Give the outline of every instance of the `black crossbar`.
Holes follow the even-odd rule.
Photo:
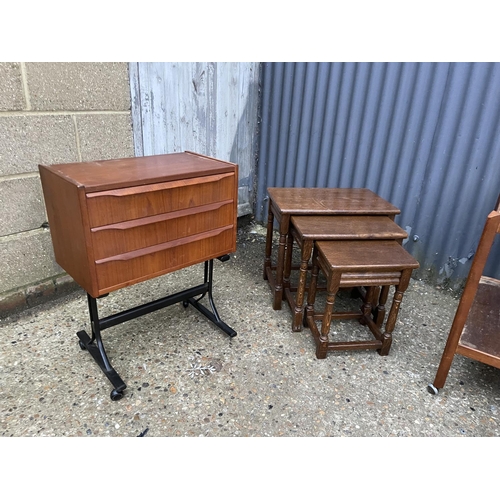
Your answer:
[[[197,286],[159,299],[148,303],[142,304],[133,308],[99,319],[99,325],[101,330],[111,327],[136,318],[174,304],[176,303],[185,301],[193,297],[204,294],[208,291],[208,283],[204,283]]]

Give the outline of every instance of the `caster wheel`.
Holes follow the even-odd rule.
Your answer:
[[[85,344],[84,345],[83,341],[79,340],[79,345],[82,350],[87,350],[87,348]]]
[[[118,391],[115,389],[111,391],[110,397],[112,401],[117,401],[123,398],[123,393],[122,391]]]
[[[429,393],[433,395],[437,395],[438,393],[438,389],[432,384],[428,384],[427,389]]]
[[[187,308],[189,305],[189,301],[185,300],[184,300],[182,304],[183,304],[184,308]]]

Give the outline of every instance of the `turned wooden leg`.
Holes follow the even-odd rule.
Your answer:
[[[280,310],[282,305],[283,291],[283,275],[285,255],[286,241],[286,235],[280,233],[279,242],[278,253],[276,271],[276,277],[274,293],[273,304],[273,310]]]
[[[366,287],[366,291],[362,306],[361,307],[362,316],[360,319],[360,324],[366,324],[365,317],[371,315],[374,302],[375,302],[375,296],[379,288],[375,286],[370,286]]]
[[[408,286],[412,271],[412,269],[407,269],[402,272],[399,284],[395,285],[395,292],[391,308],[388,316],[382,341],[382,347],[380,350],[380,355],[388,355],[392,342],[392,333],[394,329],[402,300],[405,292]]]
[[[268,216],[267,229],[266,239],[265,256],[263,274],[264,279],[267,280],[268,278],[268,272],[270,272],[271,266],[272,245],[273,229],[274,218],[273,213],[271,207],[271,200],[269,200]]]
[[[280,310],[282,306],[283,294],[283,276],[285,260],[286,240],[288,233],[290,215],[283,215],[281,219],[279,233],[280,231],[276,273],[276,283],[274,293],[273,310]]]
[[[290,288],[290,278],[292,265],[293,249],[293,237],[290,230],[286,237],[285,260],[284,264],[283,283],[283,288]]]
[[[330,329],[336,294],[339,288],[341,273],[337,273],[332,273],[332,275],[327,277],[327,294],[325,310],[324,311],[319,339],[316,350],[316,357],[319,359],[325,359],[328,351],[329,333]]]
[[[313,244],[312,240],[306,240],[302,242],[301,257],[298,286],[295,301],[295,307],[293,312],[292,331],[300,331],[302,328],[303,316],[304,308],[303,310],[306,286],[308,266],[312,251]]]
[[[307,327],[307,317],[309,316],[314,317],[314,304],[316,296],[318,275],[319,273],[319,269],[317,261],[317,252],[316,247],[313,252],[311,279],[307,296],[307,303],[304,318],[303,324]]]
[[[382,287],[379,297],[375,318],[376,324],[379,328],[382,326],[385,316],[386,311],[385,309],[385,305],[387,301],[390,288],[391,286],[387,285]]]

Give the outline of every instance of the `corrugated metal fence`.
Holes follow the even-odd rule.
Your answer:
[[[404,246],[421,262],[420,274],[440,282],[449,279],[451,284],[462,281],[467,274],[486,216],[492,209],[500,191],[500,63],[265,63],[262,68],[261,121],[255,215],[257,220],[264,222],[267,215],[267,186],[321,187],[367,187],[398,206],[403,213],[395,220],[411,234]],[[490,275],[500,278],[500,245],[496,244],[486,270]]]

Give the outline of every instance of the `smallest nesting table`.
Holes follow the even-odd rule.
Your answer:
[[[413,270],[419,267],[418,263],[397,241],[381,240],[348,240],[344,241],[326,241],[316,242],[313,255],[312,280],[309,289],[306,310],[306,320],[316,343],[316,358],[326,358],[327,351],[336,350],[369,349],[377,349],[380,355],[388,355],[392,341],[392,336],[403,295],[407,288]],[[366,341],[329,342],[331,319],[357,318],[370,329],[375,339]],[[368,287],[360,313],[341,313],[337,314],[333,312],[335,296],[341,287]],[[383,316],[378,316],[373,320],[371,314],[375,287],[395,284],[395,291],[390,312],[387,318],[384,334],[381,330]],[[327,281],[327,290],[326,305],[323,313],[316,315],[314,307],[319,269],[325,274]],[[321,320],[321,331],[316,324],[317,320]]]

